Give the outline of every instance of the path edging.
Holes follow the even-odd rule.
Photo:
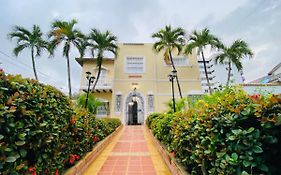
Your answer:
[[[65,175],[82,175],[84,172],[89,166],[101,153],[106,147],[109,143],[119,132],[123,126],[122,123],[116,130],[104,139],[96,144],[91,152],[88,152],[83,159],[79,161],[76,165],[67,170],[64,174]]]
[[[182,169],[175,160],[173,156],[172,158],[167,151],[164,148],[161,144],[154,136],[151,130],[146,126],[147,127],[145,127],[149,134],[152,139],[153,142],[157,148],[158,151],[163,159],[164,159],[165,163],[170,171],[173,175],[189,175],[186,171]]]

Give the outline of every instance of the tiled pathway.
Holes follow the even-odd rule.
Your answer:
[[[147,132],[143,126],[124,126],[121,131],[112,141],[105,149],[101,154],[89,167],[84,174],[87,175],[92,175],[96,174],[103,175],[157,175],[170,175],[169,171],[160,155]]]

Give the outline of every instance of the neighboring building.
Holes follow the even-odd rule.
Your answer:
[[[242,85],[244,90],[250,94],[270,93],[275,94],[280,94],[281,92],[281,63],[278,63],[273,69],[269,71],[267,75],[250,82],[246,84],[240,84]]]
[[[216,89],[217,87],[222,85],[222,86],[226,85],[228,74],[228,70],[227,63],[224,65],[218,63],[218,64],[215,63],[215,59],[214,59],[217,53],[217,52],[212,51],[211,47],[206,47],[204,50],[204,55],[207,69],[208,77],[210,81],[210,84],[212,89]],[[198,64],[199,64],[202,88],[205,93],[209,93],[209,91],[204,68],[204,62],[200,53],[199,55],[197,55]],[[232,65],[232,67],[230,79],[230,84],[239,84],[244,82],[245,80],[244,76],[242,71],[238,71],[236,67]]]
[[[259,83],[264,84],[271,83],[275,84],[273,83],[280,84],[281,82],[281,63],[277,64],[272,70],[270,70],[266,76],[260,78],[250,82],[251,83]]]
[[[171,82],[169,82],[168,75],[171,73],[172,67],[164,61],[162,52],[156,54],[152,49],[153,43],[148,43],[144,44],[140,43],[120,43],[118,55],[116,59],[105,58],[102,65],[102,72],[94,93],[96,97],[100,99],[104,102],[102,106],[97,109],[97,117],[117,117],[121,119],[122,123],[127,124],[137,123],[140,124],[144,123],[147,115],[153,112],[162,112],[167,110],[167,102],[172,99],[171,90]],[[192,94],[202,94],[202,93],[199,69],[195,52],[192,55],[184,56],[173,54],[174,58],[174,62],[176,66],[183,96],[185,97]],[[97,71],[96,66],[96,60],[92,58],[76,58],[77,62],[82,66],[81,90],[85,90],[87,87],[86,75],[84,74],[89,71],[96,76]],[[176,81],[175,83],[175,95],[178,100],[179,96]]]
[[[215,71],[214,66],[212,59],[205,60],[207,71],[208,76],[211,88],[212,89],[214,89],[216,86],[218,82],[216,80],[216,76],[214,74]],[[200,74],[202,88],[204,93],[209,93],[209,90],[207,81],[205,73],[204,65],[204,61],[199,59],[198,58],[198,62]]]

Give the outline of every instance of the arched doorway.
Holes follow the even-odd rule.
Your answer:
[[[144,100],[141,94],[137,92],[133,91],[135,92],[131,92],[126,99],[125,103],[126,117],[125,123],[129,125],[136,125],[143,124],[144,122]]]

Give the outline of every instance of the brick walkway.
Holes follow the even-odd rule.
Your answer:
[[[103,175],[157,175],[155,174],[163,175],[170,174],[163,160],[153,144],[153,143],[144,126],[124,126],[121,131],[105,149],[101,154],[89,167],[84,174],[87,175],[92,175],[96,174]]]

